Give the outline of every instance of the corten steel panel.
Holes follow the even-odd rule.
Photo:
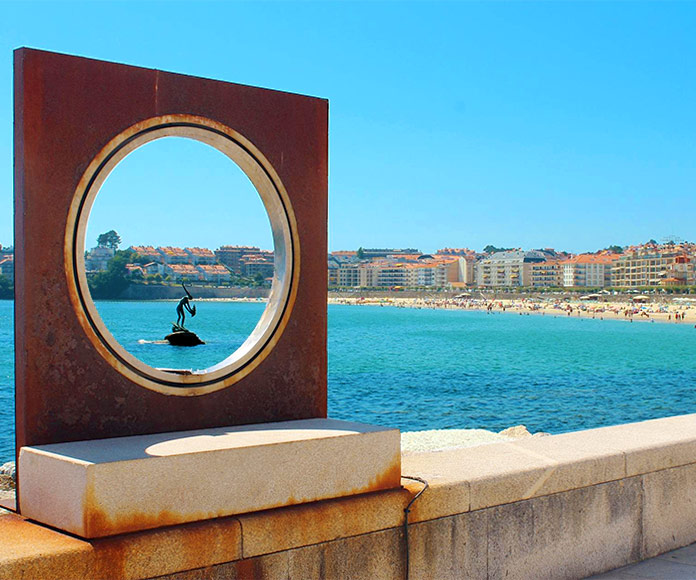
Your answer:
[[[328,101],[321,99],[35,50],[20,49],[15,52],[15,206],[16,298],[15,313],[17,447],[79,440],[326,416],[326,251],[328,143]],[[254,371],[230,387],[205,395],[184,397],[161,394],[133,383],[107,363],[90,342],[78,320],[68,294],[64,246],[69,208],[78,183],[90,162],[111,139],[137,122],[167,114],[188,114],[209,118],[236,130],[254,144],[273,165],[289,195],[297,223],[301,260],[295,303],[288,322],[276,346]]]

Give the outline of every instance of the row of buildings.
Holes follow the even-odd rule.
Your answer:
[[[328,281],[330,287],[380,287],[395,288],[418,287],[448,287],[459,281],[461,277],[459,270],[462,266],[458,256],[424,255],[417,252],[409,254],[401,252],[359,260],[354,252],[335,252],[328,257]]]
[[[14,251],[13,247],[5,248],[0,245],[0,275],[1,275],[13,282],[14,280]]]
[[[649,243],[626,248],[621,252],[604,251],[574,255],[549,249],[531,250],[508,250],[491,253],[480,253],[467,249],[444,248],[433,254],[424,254],[414,248],[361,248],[357,251],[336,251],[328,255],[328,284],[335,288],[503,288],[526,287],[625,288],[696,285],[696,245],[687,243],[656,244]],[[177,281],[186,280],[219,283],[228,282],[235,277],[272,279],[274,270],[274,253],[254,246],[222,246],[218,249],[139,246],[130,246],[139,259],[126,266],[134,278],[158,275]],[[99,246],[86,253],[85,261],[87,273],[105,270],[114,253],[112,248]],[[0,254],[0,272],[13,274],[12,254]]]
[[[434,254],[423,254],[413,250],[372,249],[355,252],[333,252],[328,258],[328,278],[330,287],[357,287],[412,288],[416,287],[449,288],[477,287],[484,288],[503,288],[526,287],[624,288],[696,285],[696,244],[646,244],[627,248],[621,253],[606,251],[574,255],[549,249],[535,250],[509,250],[483,254],[466,249],[445,248]]]
[[[264,250],[254,246],[222,246],[214,251],[206,248],[192,247],[183,248],[168,246],[155,247],[151,246],[132,246],[127,249],[136,253],[138,260],[125,266],[132,277],[137,279],[152,276],[168,277],[174,281],[204,281],[218,284],[230,281],[233,277],[261,278],[266,279],[274,277],[274,256],[272,251]],[[115,253],[115,249],[105,246],[97,246],[85,254],[85,266],[87,273],[94,273],[106,270]]]

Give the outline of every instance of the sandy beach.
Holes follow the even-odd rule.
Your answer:
[[[521,315],[539,315],[544,316],[623,320],[627,322],[653,322],[696,325],[696,302],[660,297],[645,303],[626,301],[602,302],[546,298],[495,299],[489,300],[478,298],[446,298],[358,297],[329,297],[329,304],[349,304],[369,306],[389,306],[422,309],[471,310],[488,312],[492,314],[505,312]]]

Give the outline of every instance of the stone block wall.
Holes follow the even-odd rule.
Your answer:
[[[505,579],[580,579],[696,542],[696,501],[692,491],[696,482],[696,415],[690,415],[542,438],[430,453],[404,454],[402,474],[423,477],[431,486],[412,506],[409,531],[410,580],[438,578]],[[422,484],[403,479],[404,488],[101,539],[87,542],[29,522],[14,514],[0,516],[0,579],[31,578],[84,578],[127,579],[162,578],[177,580],[308,578],[333,579],[405,579],[406,549],[403,524],[404,508]]]

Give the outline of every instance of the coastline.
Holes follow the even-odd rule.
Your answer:
[[[477,298],[458,299],[446,297],[441,298],[363,297],[333,297],[329,296],[328,304],[344,304],[366,306],[390,306],[400,308],[457,310],[499,313],[607,320],[622,320],[626,322],[653,322],[696,325],[696,306],[689,303],[678,303],[672,300],[661,298],[659,303],[653,302],[642,304],[623,301],[611,302],[585,302],[578,300],[559,301],[530,298],[489,300]]]
[[[457,310],[560,317],[586,318],[604,320],[622,320],[626,322],[653,322],[696,325],[696,298],[694,303],[677,303],[675,299],[661,297],[658,302],[634,303],[623,300],[607,302],[585,302],[575,299],[562,301],[529,297],[513,299],[505,298],[484,299],[480,298],[457,299],[449,296],[439,297],[410,296],[406,297],[389,295],[371,296],[360,295],[356,297],[330,293],[326,303],[335,304],[366,306],[388,306],[400,308]],[[196,302],[249,303],[268,303],[268,298],[263,296],[229,297],[202,296],[196,298]],[[146,302],[175,302],[178,298],[162,297],[139,300]],[[115,301],[133,302],[133,300],[116,299]]]

